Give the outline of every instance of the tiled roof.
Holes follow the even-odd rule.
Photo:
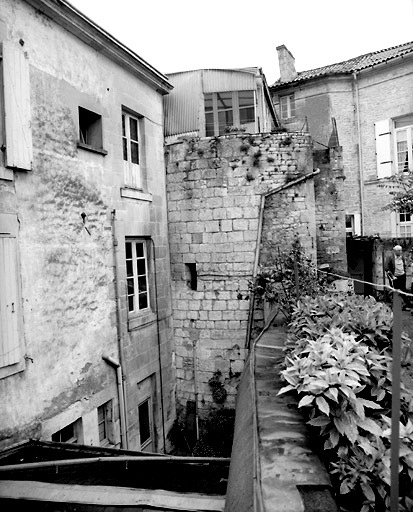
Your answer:
[[[351,73],[365,69],[369,67],[384,63],[396,58],[402,57],[406,55],[413,54],[413,42],[409,42],[397,46],[369,53],[353,58],[349,60],[310,70],[299,72],[294,80],[281,82],[280,80],[276,81],[272,87],[275,87],[287,84],[291,84],[328,75]]]

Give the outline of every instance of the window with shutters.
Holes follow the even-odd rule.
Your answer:
[[[218,92],[204,94],[205,126],[205,133],[207,137],[225,134],[227,128],[234,126],[239,127],[242,125],[247,125],[255,122],[255,92],[251,90],[240,91]]]
[[[395,119],[388,119],[376,122],[375,127],[376,154],[377,164],[377,178],[384,178],[396,173],[413,171],[413,114]]]
[[[20,286],[18,258],[18,245],[17,241],[18,227],[17,217],[13,214],[0,214],[0,378],[4,378],[23,370],[25,366],[22,330],[22,316]]]
[[[31,122],[30,89],[29,63],[27,54],[20,45],[10,41],[4,41],[1,46],[1,69],[0,84],[2,88],[4,115],[1,145],[4,147],[4,169],[0,164],[0,178],[9,180],[13,179],[13,170],[31,170],[33,157]]]

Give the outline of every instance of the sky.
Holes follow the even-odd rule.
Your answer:
[[[297,72],[343,61],[370,52],[413,41],[413,0],[203,0],[73,0],[67,1],[162,73],[204,68],[233,68],[257,66],[262,68],[270,85],[279,78],[278,60],[276,47],[284,44],[294,56]]]

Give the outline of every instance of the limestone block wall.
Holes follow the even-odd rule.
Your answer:
[[[329,264],[334,271],[347,272],[346,237],[345,224],[345,178],[344,174],[341,147],[324,150],[314,152],[314,165],[320,169],[320,174],[315,177],[315,192],[317,235],[317,258],[318,264]]]
[[[246,352],[245,348],[249,303],[248,283],[252,276],[257,244],[260,213],[261,195],[271,190],[312,171],[311,141],[308,135],[295,133],[248,135],[241,134],[199,139],[185,139],[167,146],[167,186],[172,285],[174,330],[176,349],[177,397],[178,404],[183,407],[198,394],[198,407],[201,413],[215,406],[208,381],[218,369],[222,374],[222,381],[228,394],[224,406],[234,407],[237,383],[244,364]],[[304,210],[299,206],[295,215],[301,219]],[[273,216],[273,222],[280,223],[281,214]],[[289,217],[279,228],[279,233],[290,221]],[[300,200],[293,205],[301,205],[306,201]]]

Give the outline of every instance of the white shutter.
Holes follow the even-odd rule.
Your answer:
[[[22,48],[13,44],[12,42],[6,41],[3,44],[3,71],[4,93],[5,127],[6,149],[6,166],[10,168],[15,168],[27,170],[31,170],[33,157],[31,125],[30,92],[29,62]]]
[[[380,178],[391,176],[392,172],[392,163],[391,140],[391,119],[386,119],[375,123],[376,156],[377,160],[377,177]]]
[[[19,309],[17,278],[16,251],[16,238],[9,236],[0,236],[0,367],[8,366],[19,362],[21,358],[18,327]]]

